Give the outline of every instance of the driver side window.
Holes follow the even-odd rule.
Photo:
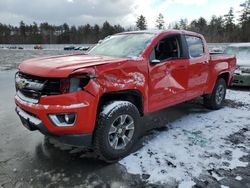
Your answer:
[[[170,36],[172,37],[168,37],[161,39],[152,51],[150,55],[150,60],[157,60],[162,61],[170,59],[177,59],[181,58],[181,49],[179,40],[178,36]]]

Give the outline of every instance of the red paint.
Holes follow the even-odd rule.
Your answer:
[[[96,76],[96,78],[91,79],[87,86],[81,91],[66,94],[50,96],[42,96],[38,104],[34,105],[27,105],[16,100],[16,104],[26,111],[36,115],[48,129],[51,133],[60,135],[65,134],[71,134],[90,133],[94,132],[97,111],[100,97],[106,93],[123,91],[132,89],[137,91],[143,96],[143,105],[144,113],[151,112],[189,100],[205,94],[211,93],[217,79],[221,74],[226,73],[229,75],[228,84],[230,83],[236,65],[236,60],[234,56],[219,55],[211,56],[210,57],[205,39],[200,35],[192,32],[169,30],[170,31],[159,32],[138,59],[118,58],[83,55],[82,54],[74,55],[57,56],[33,59],[26,61],[19,66],[19,71],[28,74],[41,77],[52,78],[66,78],[70,75],[76,73],[90,73]],[[204,45],[204,55],[198,58],[188,59],[190,58],[165,61],[155,65],[150,64],[149,56],[151,51],[161,38],[174,34],[197,36],[201,38]],[[78,114],[75,126],[71,127],[55,127],[48,118],[48,114],[64,113],[67,112],[75,112]],[[78,108],[66,109],[61,107],[73,104],[78,104],[80,103],[88,104],[88,106]]]

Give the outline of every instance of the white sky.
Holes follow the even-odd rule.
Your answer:
[[[231,7],[233,7],[236,15],[240,9],[239,5],[245,0],[0,0],[0,23],[18,25],[21,20],[29,24],[35,21],[38,23],[47,21],[52,24],[61,24],[65,22],[71,25],[82,25],[87,23],[94,24],[101,24],[106,20],[113,24],[119,24],[126,27],[135,25],[136,19],[141,13],[146,17],[149,28],[155,28],[155,20],[160,12],[164,15],[166,26],[171,22],[178,21],[182,18],[186,18],[190,21],[198,18],[202,16],[208,19],[213,15],[219,16],[227,13]]]

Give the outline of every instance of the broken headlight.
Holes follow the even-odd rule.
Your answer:
[[[68,78],[64,78],[60,80],[60,89],[62,93],[76,92],[77,91],[81,90],[89,83],[91,76],[86,73],[82,74],[78,74],[70,75],[70,77]]]

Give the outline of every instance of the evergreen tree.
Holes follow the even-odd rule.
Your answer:
[[[101,38],[104,38],[115,33],[114,31],[114,27],[110,25],[111,24],[107,21],[106,20],[103,24],[101,32]]]
[[[165,24],[164,17],[161,13],[157,16],[159,17],[156,19],[156,28],[161,29],[165,29],[165,25],[164,27]]]
[[[231,7],[228,13],[229,14],[224,15],[225,22],[224,20],[225,24],[226,31],[227,30],[232,31],[234,27],[234,23],[235,17],[234,18],[233,8]]]
[[[70,31],[70,35],[69,33],[70,39],[69,43],[71,43],[71,44],[78,40],[78,32],[76,26],[71,26]]]
[[[141,15],[137,18],[136,25],[137,29],[142,30],[146,30],[147,29],[147,25],[146,18],[142,15]]]
[[[197,20],[193,20],[188,27],[188,31],[189,30],[199,33],[203,34],[206,38],[207,32],[207,27],[208,27],[206,19],[205,19],[202,17],[201,17]]]
[[[99,25],[95,24],[93,28],[93,37],[94,35],[92,43],[94,43],[100,40],[100,29]]]
[[[198,32],[204,35],[206,35],[207,31],[207,23],[206,19],[205,19],[202,17],[200,17],[197,22],[197,26]]]
[[[242,8],[239,20],[240,22],[240,41],[242,42],[246,41],[250,41],[250,0],[246,0],[243,4],[240,5]]]
[[[76,44],[79,43],[95,43],[109,35],[116,33],[125,31],[125,29],[120,25],[111,25],[108,21],[104,22],[102,26],[96,24],[93,26],[86,24],[78,27],[70,26],[66,23],[61,25],[52,25],[46,22],[38,24],[35,22],[27,26],[22,20],[18,26],[13,26],[0,23],[0,44],[46,44],[50,43],[52,44],[59,43],[63,44],[70,43]],[[208,42],[250,42],[250,0],[244,0],[245,2],[240,5],[241,7],[239,22],[235,22],[235,19],[232,7],[227,14],[223,16],[212,16],[211,20],[206,20],[202,18],[191,20],[189,25],[186,19],[182,19],[178,22],[169,23],[169,28],[181,29],[185,29],[204,34]],[[138,29],[142,30],[147,28],[146,18],[142,15],[140,15],[137,20],[136,25],[129,27],[126,31],[130,31]],[[161,29],[164,24],[163,16],[160,13],[158,19],[156,26]]]
[[[26,26],[24,22],[22,20],[20,23],[19,29],[21,41],[23,43],[27,42],[26,41]]]
[[[187,19],[181,19],[179,22],[179,28],[185,30],[187,30],[188,26],[188,22]]]
[[[125,31],[123,27],[122,26],[118,24],[119,25],[114,25],[114,32],[117,33],[124,32]]]
[[[178,22],[175,22],[172,27],[174,28],[172,29],[176,29],[179,30],[180,28],[180,26]]]
[[[240,5],[243,9],[242,9],[241,13],[240,18],[239,20],[242,25],[245,23],[250,21],[250,0],[246,0],[245,2]]]
[[[214,15],[213,15],[208,25],[207,36],[208,34],[207,39],[211,42],[223,42],[224,40],[225,35],[224,28],[224,21],[222,16],[217,17]]]
[[[225,30],[226,40],[230,42],[232,42],[236,41],[236,38],[234,38],[238,36],[234,34],[235,30],[234,32],[235,29],[235,26],[234,21],[235,23],[235,18],[233,10],[233,8],[231,7],[228,13],[229,14],[224,15],[224,20]]]
[[[64,23],[61,28],[62,28],[61,40],[60,43],[65,43],[63,42],[67,43],[70,43],[70,29],[68,24],[66,23]],[[52,31],[51,27],[49,27],[48,32],[48,34],[50,42],[51,44],[53,29]]]

